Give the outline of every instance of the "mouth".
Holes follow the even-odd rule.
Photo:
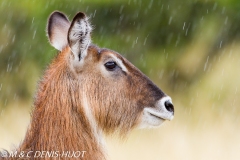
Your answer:
[[[147,109],[145,110],[148,115],[157,119],[162,120],[167,120],[171,121],[174,117],[172,113],[168,112],[160,112],[155,110],[149,109]]]
[[[174,116],[173,117],[173,113],[167,112],[163,110],[159,110],[152,108],[144,108],[143,112],[143,116],[141,117],[141,121],[139,125],[139,128],[157,127],[159,126],[167,120],[172,120]]]
[[[160,120],[166,120],[161,117],[151,113],[149,113],[151,116],[156,118]]]

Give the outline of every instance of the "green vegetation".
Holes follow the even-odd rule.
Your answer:
[[[240,15],[235,9],[237,1],[226,2],[198,1],[193,2],[172,0],[174,1],[137,1],[133,0],[125,1],[76,1],[39,1],[22,0],[21,3],[13,1],[2,0],[0,5],[2,18],[0,20],[1,31],[0,34],[0,60],[1,78],[0,82],[1,86],[0,97],[1,102],[10,101],[17,97],[22,100],[29,99],[33,93],[38,78],[42,71],[57,51],[54,51],[48,43],[45,33],[46,21],[50,13],[55,10],[59,10],[65,12],[71,19],[77,11],[83,11],[90,15],[92,23],[95,28],[93,35],[94,42],[100,46],[110,48],[121,53],[129,59],[147,74],[151,73],[165,72],[164,76],[159,84],[163,86],[171,92],[182,92],[176,86],[185,82],[188,86],[197,81],[206,74],[203,68],[207,59],[209,64],[212,64],[214,59],[219,56],[221,48],[239,39],[239,27]],[[200,49],[186,56],[186,50],[194,45]],[[157,81],[159,77],[156,74],[151,76]],[[190,71],[186,73],[186,68],[190,68]],[[188,58],[190,55],[190,59],[184,60],[184,57]]]

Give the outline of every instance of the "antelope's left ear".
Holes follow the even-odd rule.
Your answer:
[[[89,22],[88,23],[88,19],[84,13],[80,12],[78,12],[73,19],[73,20],[68,31],[68,43],[71,49],[71,50],[74,55],[74,59],[79,61],[84,58],[87,54],[87,50],[89,45],[91,42],[91,38],[90,33],[91,35],[92,28]]]

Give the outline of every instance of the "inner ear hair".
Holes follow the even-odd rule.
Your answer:
[[[68,43],[75,57],[79,61],[84,58],[87,54],[87,50],[89,45],[91,42],[91,38],[90,33],[91,35],[92,28],[89,22],[88,23],[88,18],[84,13],[80,12],[78,12],[73,19],[68,32]]]

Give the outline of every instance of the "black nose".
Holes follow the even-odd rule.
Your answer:
[[[173,104],[169,101],[166,101],[164,104],[166,108],[168,111],[173,113],[174,115],[174,108]]]

